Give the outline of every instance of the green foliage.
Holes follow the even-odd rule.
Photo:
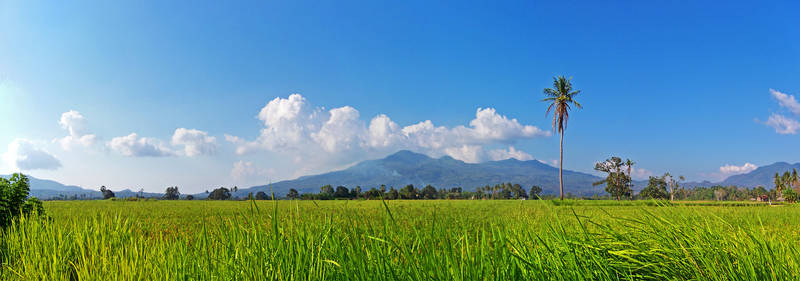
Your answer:
[[[227,200],[231,198],[231,195],[230,190],[224,187],[220,187],[220,188],[215,189],[208,195],[208,199],[211,200]]]
[[[658,177],[650,176],[648,181],[648,185],[639,193],[639,196],[644,198],[659,199],[668,199],[669,195],[667,191],[667,183],[664,177]]]
[[[343,186],[337,186],[333,196],[336,198],[350,198],[350,192],[348,188]]]
[[[597,162],[594,169],[601,172],[607,173],[607,177],[603,180],[592,184],[595,185],[606,184],[605,191],[618,200],[619,200],[623,197],[628,197],[632,194],[631,183],[631,178],[627,173],[626,175],[624,167],[626,164],[618,157],[612,157],[602,162]],[[633,161],[627,160],[628,165],[632,165]]]
[[[531,187],[530,192],[530,196],[534,198],[535,199],[539,199],[542,191],[542,188],[536,185],[535,185]]]
[[[438,194],[435,188],[431,185],[428,185],[424,187],[421,192],[424,199],[436,199]]]
[[[261,191],[257,192],[254,198],[256,200],[271,200],[271,196],[267,195],[264,191]]]
[[[403,188],[399,191],[401,199],[417,199],[418,195],[418,190],[412,185],[414,184],[409,184]]]
[[[29,179],[24,175],[16,172],[7,179],[0,177],[0,227],[4,228],[8,226],[21,215],[26,215],[34,213],[41,215],[45,214],[42,202],[35,197],[28,198],[29,190]]]
[[[295,199],[299,198],[299,194],[297,190],[293,188],[292,189],[291,188],[287,194],[287,198],[291,199]]]
[[[392,187],[391,187],[388,193],[387,194],[386,199],[391,200],[399,199],[400,196],[398,191]]]
[[[798,194],[795,190],[791,189],[787,189],[783,191],[783,196],[786,201],[792,203],[796,202],[798,199]]]
[[[162,199],[167,200],[178,200],[180,197],[180,193],[177,186],[173,186],[175,187],[167,187],[163,196]]]

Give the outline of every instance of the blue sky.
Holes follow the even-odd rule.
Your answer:
[[[397,3],[322,1],[293,1],[241,3],[195,2],[191,4],[156,1],[53,3],[0,0],[0,152],[4,154],[0,174],[19,170],[38,177],[94,188],[100,185],[157,191],[176,184],[185,192],[197,192],[217,186],[246,186],[338,169],[362,160],[382,157],[399,149],[410,149],[435,156],[450,155],[473,163],[510,157],[551,162],[558,157],[558,136],[552,135],[541,93],[555,75],[573,76],[584,109],[572,113],[566,136],[565,168],[590,173],[594,163],[613,155],[635,159],[641,176],[668,171],[695,180],[712,180],[778,161],[800,162],[797,98],[800,88],[800,31],[795,17],[800,5],[793,1],[764,3],[681,1],[579,2],[567,1],[483,2],[461,1],[432,3],[427,1]],[[295,108],[302,118],[288,118]]]

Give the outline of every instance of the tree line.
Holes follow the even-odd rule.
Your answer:
[[[290,189],[287,198],[291,199],[314,200],[355,199],[377,200],[375,199],[393,200],[446,199],[540,199],[539,195],[543,190],[538,186],[533,186],[528,190],[518,184],[506,183],[502,183],[492,186],[488,185],[476,188],[476,191],[466,191],[461,187],[453,187],[448,189],[442,188],[437,188],[431,185],[427,185],[421,188],[417,188],[412,184],[407,185],[402,188],[398,189],[384,185],[377,187],[373,187],[367,190],[363,190],[360,186],[350,189],[344,186],[340,186],[334,187],[330,185],[321,186],[319,193],[306,193],[300,194],[294,189]]]

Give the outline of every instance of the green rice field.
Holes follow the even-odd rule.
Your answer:
[[[610,201],[353,201],[61,201],[44,203],[49,218],[27,218],[3,231],[0,280],[800,280],[800,207],[749,203],[727,204],[699,203],[667,205],[650,201],[618,202]]]

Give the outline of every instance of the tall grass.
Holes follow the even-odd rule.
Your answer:
[[[3,232],[1,280],[799,280],[800,256],[797,244],[800,208],[789,206],[773,207],[739,206],[616,206],[612,204],[586,205],[578,201],[558,206],[552,202],[482,201],[335,201],[226,202],[192,201],[122,202],[94,201],[90,202],[48,202],[46,207],[53,220],[24,219]]]

